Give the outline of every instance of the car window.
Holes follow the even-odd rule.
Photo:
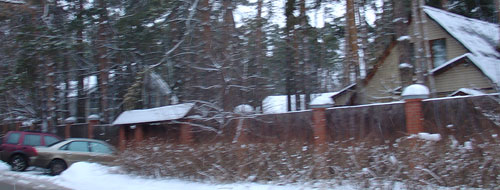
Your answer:
[[[44,136],[45,145],[47,146],[48,145],[52,145],[54,143],[59,141],[60,140],[52,136]]]
[[[73,141],[75,142],[71,142],[68,146],[67,144],[66,150],[72,151],[83,152],[89,152],[88,143],[89,142],[77,141]]]
[[[113,150],[109,147],[106,145],[99,143],[95,142],[91,142],[90,144],[91,152],[102,153],[106,153],[110,154],[113,153]]]
[[[8,136],[7,141],[6,143],[9,144],[18,144],[20,136],[21,136],[20,133],[12,133]]]
[[[30,146],[40,146],[41,144],[41,136],[39,135],[31,134],[27,134],[24,136],[23,145]]]

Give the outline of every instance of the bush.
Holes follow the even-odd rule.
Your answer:
[[[366,186],[393,186],[396,182],[411,187],[426,185],[490,188],[498,187],[500,183],[500,145],[495,138],[477,144],[472,138],[469,142],[459,143],[452,136],[436,142],[407,137],[401,138],[392,143],[373,145],[369,142],[358,142],[352,141],[338,142],[318,147],[312,145],[295,142],[277,144],[271,143],[250,144],[242,145],[227,143],[184,145],[167,144],[157,139],[149,139],[136,146],[129,146],[121,155],[119,161],[127,171],[138,175],[158,177],[172,177],[193,180],[221,182],[249,181],[289,183],[294,182],[307,182],[317,180],[332,180],[340,182],[344,180],[351,180]]]

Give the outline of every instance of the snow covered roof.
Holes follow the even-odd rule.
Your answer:
[[[449,95],[449,96],[453,96],[457,95],[461,93],[471,95],[484,95],[485,93],[480,91],[468,88],[460,88],[460,89],[456,91]]]
[[[425,13],[465,47],[470,53],[465,54],[447,62],[447,63],[433,70],[432,72],[437,71],[462,58],[466,57],[470,60],[488,77],[495,83],[498,85],[500,84],[500,53],[495,50],[500,37],[499,32],[499,26],[496,24],[483,21],[466,17],[428,6],[424,6]]]
[[[323,93],[318,96],[311,101],[310,104],[311,106],[324,105],[332,105],[334,104],[334,100],[331,97],[339,93],[337,92],[334,92],[330,93]]]
[[[487,22],[462,16],[439,9],[427,6],[424,6],[424,10],[427,15],[434,20],[446,30],[451,35],[467,48],[472,53],[477,56],[485,56],[489,57],[500,58],[500,53],[497,52],[495,48],[499,39],[499,29],[497,24]]]
[[[465,54],[457,57],[453,59],[448,61],[442,65],[431,70],[431,73],[435,74],[437,72],[442,70],[447,67],[451,66],[459,60],[466,58],[468,59],[481,71],[494,83],[500,86],[500,59],[483,56],[477,56],[471,53],[467,53]]]
[[[264,114],[269,114],[284,113],[288,112],[287,109],[287,95],[275,95],[273,96],[267,96],[263,101],[263,106],[262,110]],[[295,95],[291,95],[291,104],[292,110],[296,110],[296,106]],[[305,95],[300,95],[300,98],[302,105],[300,105],[300,108],[303,109],[305,108],[305,105],[303,105],[305,99]]]
[[[270,96],[266,97],[263,101],[263,113],[267,114],[282,113],[286,113],[287,111],[287,96],[285,95],[276,95],[274,96]],[[311,100],[312,98],[311,104],[315,102],[313,101],[318,97],[330,97],[330,98],[333,103],[333,99],[331,98],[341,92],[342,91],[340,91],[336,92],[320,93],[315,94],[311,94]],[[300,95],[301,104],[300,106],[301,110],[305,109],[305,95],[301,94],[303,95]],[[295,95],[291,95],[292,110],[296,110],[296,106]]]
[[[246,104],[242,104],[237,106],[234,108],[234,113],[243,114],[249,114],[254,112],[254,108],[250,105]]]
[[[133,124],[157,122],[173,120],[184,118],[194,106],[194,103],[183,103],[185,104],[180,104],[160,107],[148,109],[135,110],[131,110],[121,113],[118,117],[113,123],[113,125]]]

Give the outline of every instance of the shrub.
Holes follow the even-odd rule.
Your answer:
[[[437,141],[431,141],[408,137],[401,138],[393,142],[380,145],[373,145],[369,142],[347,141],[328,144],[321,147],[296,142],[247,144],[243,145],[228,143],[184,145],[168,144],[156,139],[150,139],[134,146],[130,145],[121,155],[119,161],[127,171],[138,175],[158,177],[172,177],[193,180],[222,182],[251,181],[288,183],[293,182],[305,182],[317,180],[333,180],[338,181],[351,180],[366,186],[393,186],[396,182],[404,184],[408,187],[417,187],[421,185],[428,185],[491,188],[500,186],[500,145],[495,137],[477,144],[474,139],[461,143],[457,142],[453,136]]]

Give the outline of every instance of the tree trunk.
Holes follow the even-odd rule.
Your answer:
[[[239,94],[240,90],[239,88],[227,88],[235,81],[226,81],[225,78],[231,78],[231,69],[235,69],[234,59],[234,55],[235,41],[233,37],[235,34],[235,27],[236,29],[233,13],[233,5],[231,0],[223,0],[223,9],[225,13],[223,17],[224,25],[224,32],[223,30],[224,39],[221,53],[222,53],[221,57],[223,64],[223,68],[221,68],[222,75],[221,80],[223,88],[221,96],[222,100],[223,108],[226,111],[231,111],[236,105],[239,101],[236,99],[240,96],[236,96],[236,94]],[[247,81],[243,81],[244,84]]]
[[[83,39],[83,32],[84,28],[82,15],[84,10],[83,5],[85,0],[79,0],[78,9],[79,14],[77,14],[77,19],[79,24],[77,32],[77,45],[76,49],[77,53],[76,74],[78,84],[77,85],[77,101],[76,99],[77,108],[76,112],[77,122],[81,123],[85,122],[86,114],[85,106],[86,96],[84,89],[84,80],[85,76],[84,72],[83,53],[84,48]]]
[[[309,38],[307,31],[307,26],[306,4],[305,0],[300,0],[300,17],[301,33],[302,39],[300,42],[300,47],[299,51],[302,55],[302,64],[299,71],[301,72],[301,90],[304,95],[304,100],[305,110],[309,107],[308,105],[310,101],[310,93],[309,87],[313,85],[311,78],[312,70],[310,61]]]
[[[416,71],[415,71],[417,78],[417,83],[422,84],[426,83],[425,82],[424,73],[425,70],[424,61],[423,38],[420,28],[421,28],[421,20],[419,16],[419,0],[412,0],[412,11],[413,33],[414,45],[415,67]]]
[[[99,5],[98,6],[101,11],[98,27],[97,38],[97,55],[96,53],[99,72],[99,79],[100,103],[100,110],[102,114],[102,118],[104,122],[108,122],[109,118],[108,111],[108,75],[109,77],[108,68],[108,63],[106,43],[108,32],[109,32],[106,27],[108,19],[107,14],[107,10],[106,1],[102,0],[98,0]]]
[[[500,0],[495,0],[495,4],[496,6],[495,10],[497,13],[497,22],[499,29],[498,28],[499,33],[499,37],[500,35]],[[499,53],[500,51],[500,37],[499,40],[496,48]]]
[[[419,10],[421,23],[420,27],[421,33],[423,37],[423,42],[425,57],[425,62],[426,68],[424,68],[427,75],[427,79],[429,86],[430,91],[430,95],[431,97],[435,97],[437,96],[436,92],[434,76],[432,75],[431,71],[433,68],[433,63],[432,65],[430,46],[429,42],[427,39],[427,26],[426,28],[427,21],[427,17],[423,9],[424,4],[425,6],[425,2],[424,0],[420,0],[419,3],[420,3]]]
[[[293,47],[294,38],[293,33],[294,35],[294,28],[296,21],[296,19],[293,13],[295,9],[295,0],[287,0],[285,9],[286,25],[285,29],[286,47],[287,56],[285,62],[286,68],[286,79],[285,83],[287,96],[287,110],[292,112],[292,105],[291,96],[296,94],[295,82],[294,77],[295,79],[294,65],[295,67],[295,52],[292,47]],[[297,109],[297,104],[296,107]]]
[[[264,70],[263,63],[263,56],[264,58],[263,50],[265,47],[263,44],[263,20],[262,16],[263,0],[258,0],[257,5],[257,26],[255,36],[255,44],[256,48],[255,63],[256,71],[258,72],[253,72],[252,74],[259,77],[254,77],[254,79],[252,79],[256,82],[253,84],[257,87],[254,90],[254,96],[252,99],[253,105],[255,108],[260,107],[261,111],[263,107],[262,103],[264,96],[264,90],[263,85],[264,87],[263,81],[261,76],[261,72]]]
[[[413,76],[410,54],[410,38],[406,36],[408,36],[408,26],[409,28],[408,22],[409,20],[405,11],[405,5],[404,1],[394,1],[395,36],[398,41],[399,53],[400,51],[399,60],[399,70],[401,83],[401,87],[404,89],[407,86],[411,85]]]
[[[364,104],[364,86],[362,78],[360,74],[359,53],[358,40],[358,34],[356,25],[355,14],[355,7],[354,0],[347,0],[346,5],[346,12],[347,26],[349,33],[348,43],[350,48],[350,52],[346,55],[350,55],[350,60],[351,64],[354,69],[354,74],[356,82],[356,104]]]

